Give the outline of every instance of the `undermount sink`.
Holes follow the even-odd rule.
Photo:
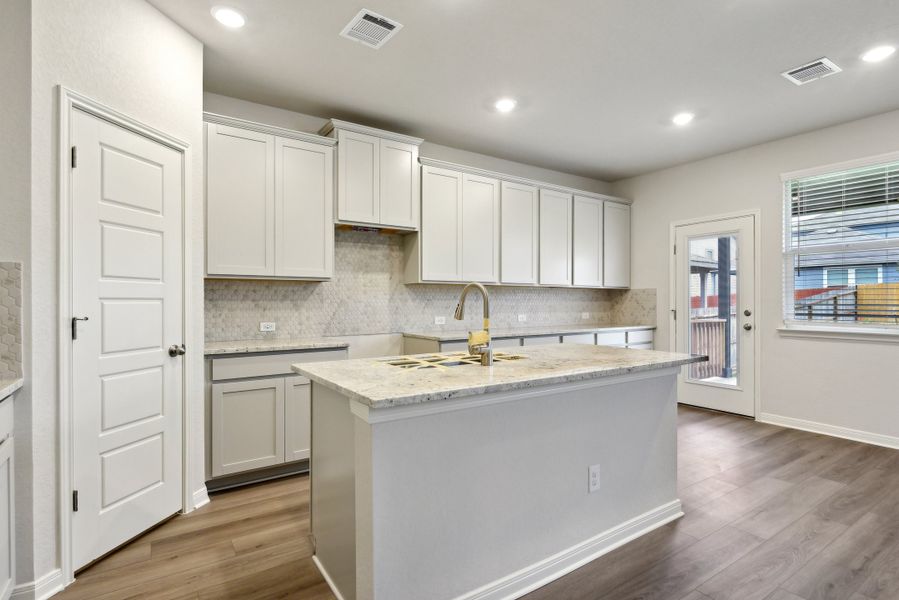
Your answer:
[[[405,369],[435,369],[468,365],[481,365],[481,356],[462,352],[454,353],[438,353],[419,356],[406,356],[384,360],[389,365]],[[523,355],[497,352],[492,355],[495,362],[513,361],[527,358]]]

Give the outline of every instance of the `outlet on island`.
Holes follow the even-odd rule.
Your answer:
[[[259,332],[272,332],[276,331],[276,322],[260,322],[259,327]]]
[[[518,317],[518,322],[526,322],[527,320],[527,315],[525,314],[519,314]]]
[[[434,324],[437,325],[445,325],[446,323],[446,317],[444,316],[435,316],[434,320]]]
[[[588,467],[588,493],[594,493],[600,489],[600,464],[596,464]]]

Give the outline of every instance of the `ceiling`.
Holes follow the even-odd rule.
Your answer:
[[[608,181],[899,108],[899,53],[877,65],[858,59],[866,49],[881,44],[899,45],[899,0],[463,0],[149,0],[205,44],[205,87],[208,91],[324,117],[342,118],[420,136],[437,143]],[[404,27],[379,51],[337,36],[361,7],[400,21]],[[798,88],[779,73],[824,56],[836,62],[845,71]],[[224,28],[209,15],[212,4],[226,4],[245,13],[248,25],[238,31]],[[502,95],[517,98],[519,107],[510,114],[495,113],[491,104]],[[697,113],[692,125],[680,128],[671,124],[671,115],[684,110]]]

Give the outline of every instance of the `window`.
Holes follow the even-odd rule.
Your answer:
[[[785,179],[784,286],[784,319],[787,326],[835,324],[849,328],[894,327],[899,333],[899,161],[804,177]]]

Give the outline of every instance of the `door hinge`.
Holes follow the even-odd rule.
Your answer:
[[[677,313],[676,309],[671,309],[672,315],[674,320],[676,320],[677,314]]]
[[[72,497],[72,508],[73,512],[78,512],[79,508],[78,490],[73,490]]]
[[[76,169],[77,165],[77,147],[72,145],[71,150],[71,167]]]
[[[675,244],[673,247],[673,254],[675,254],[676,256],[677,251],[676,253],[677,248]]]

